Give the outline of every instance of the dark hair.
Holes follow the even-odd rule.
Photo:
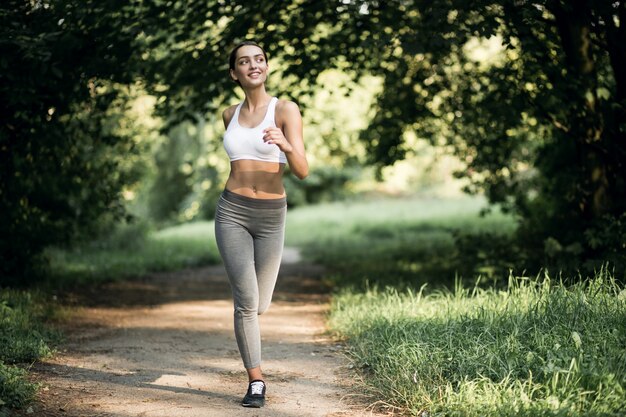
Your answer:
[[[263,53],[264,57],[267,62],[268,59],[267,54],[264,49],[260,45],[253,41],[242,41],[234,47],[230,54],[229,61],[229,69],[233,70],[234,68],[235,70],[235,65],[236,57],[238,49],[244,46],[250,45],[253,46],[260,48]]]

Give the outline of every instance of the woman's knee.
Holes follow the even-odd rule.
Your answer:
[[[235,314],[240,316],[247,317],[255,316],[259,314],[260,314],[259,311],[258,306],[254,305],[236,305],[234,309],[235,310]]]
[[[271,300],[270,302],[262,303],[260,303],[258,309],[257,308],[258,314],[259,315],[260,315],[264,313],[268,310],[271,303]]]

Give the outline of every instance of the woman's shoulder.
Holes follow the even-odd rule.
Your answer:
[[[235,104],[230,106],[229,106],[223,110],[222,115],[223,117],[227,117],[227,116],[231,119],[234,114],[238,105],[239,104]]]
[[[230,121],[233,117],[235,112],[238,105],[236,104],[228,107],[223,110],[222,115],[225,127],[228,126],[228,125]]]
[[[277,115],[283,115],[283,114],[287,116],[291,115],[300,114],[300,112],[298,104],[290,100],[282,99],[278,99],[276,106],[276,111]]]

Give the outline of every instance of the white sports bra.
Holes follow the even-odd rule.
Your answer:
[[[241,107],[243,102],[238,105],[224,135],[223,145],[231,161],[241,160],[243,159],[270,162],[286,163],[287,159],[285,155],[276,144],[268,144],[263,141],[263,129],[272,126],[276,126],[275,121],[275,109],[278,99],[274,96],[270,101],[264,118],[258,126],[251,128],[241,126],[238,121]]]

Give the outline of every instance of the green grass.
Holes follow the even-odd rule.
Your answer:
[[[509,290],[481,289],[468,290],[459,287],[454,291],[436,291],[427,295],[420,291],[370,290],[363,292],[344,290],[334,298],[330,326],[349,342],[349,352],[375,396],[405,409],[412,415],[449,416],[623,416],[626,410],[626,291],[602,272],[590,281],[569,287],[546,278],[537,282],[526,279],[511,279]]]
[[[562,282],[575,282],[577,278],[555,282],[549,279],[506,279],[509,269],[520,272],[513,236],[515,223],[513,219],[496,211],[484,218],[478,214],[485,204],[483,199],[433,200],[406,198],[328,204],[294,209],[288,216],[287,242],[301,247],[305,258],[327,265],[336,290],[329,320],[330,327],[348,342],[348,351],[374,398],[399,407],[416,416],[620,416],[626,414],[626,291],[604,272],[585,284],[579,283],[569,287]],[[483,277],[479,284],[470,286],[478,276]],[[418,290],[426,282],[428,291]]]
[[[41,294],[35,291],[28,292],[4,289],[0,291],[0,415],[3,407],[22,407],[32,399],[37,389],[37,385],[27,380],[25,367],[36,360],[51,355],[54,344],[60,340],[60,335],[55,331],[44,325],[45,322],[56,316],[57,308]]]
[[[51,270],[49,286],[55,288],[80,284],[90,285],[99,282],[125,279],[140,276],[150,272],[174,270],[201,265],[219,263],[219,256],[215,242],[212,222],[195,222],[148,233],[137,231],[135,236],[125,230],[107,240],[94,242],[72,250],[50,249],[47,253],[51,262]]]
[[[486,216],[479,216],[480,211],[487,206],[484,199],[466,197],[453,200],[408,198],[371,200],[355,202],[335,203],[299,208],[288,214],[287,242],[302,248],[303,255],[310,260],[324,264],[333,273],[331,277],[336,285],[362,285],[367,282],[372,283],[419,286],[425,282],[449,284],[453,282],[455,275],[472,277],[478,274],[495,277],[515,266],[510,260],[514,257],[514,248],[509,241],[515,226],[513,219],[496,211]]]

